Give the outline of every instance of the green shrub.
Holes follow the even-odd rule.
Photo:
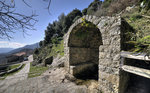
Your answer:
[[[87,13],[87,9],[89,8],[86,8],[82,10],[82,15],[86,15]]]
[[[150,35],[149,35],[147,36],[146,36],[140,39],[138,42],[144,44],[150,44]]]
[[[141,19],[143,17],[138,13],[136,13],[134,14],[130,17],[131,22],[132,21],[136,21],[137,19]]]
[[[20,64],[15,64],[17,65],[12,65],[8,68],[10,69],[14,69],[20,66]]]
[[[62,40],[57,43],[59,44],[54,44],[51,51],[49,56],[57,56],[58,54],[62,56],[64,55],[64,41]]]
[[[37,47],[34,51],[34,54],[39,54],[39,51]]]
[[[105,8],[106,8],[111,4],[112,0],[106,0],[104,1],[102,6]]]

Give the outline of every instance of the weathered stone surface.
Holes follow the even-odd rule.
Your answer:
[[[51,65],[54,67],[64,67],[64,64],[66,60],[66,59],[67,58],[58,56],[55,58],[54,59]]]
[[[51,68],[53,69],[49,70],[41,76],[27,79],[23,80],[21,80],[18,82],[13,83],[9,84],[7,83],[11,81],[11,82],[15,80],[13,79],[10,80],[9,78],[6,83],[6,79],[5,81],[0,81],[0,93],[89,93],[87,87],[84,85],[80,85],[80,86],[75,84],[74,82],[71,82],[71,80],[65,77],[68,76],[69,76],[70,79],[70,75],[68,75],[66,71],[62,68]]]
[[[65,56],[67,60],[65,63],[65,67],[69,70],[70,67],[73,67],[74,64],[79,64],[85,62],[90,62],[94,63],[98,65],[99,63],[99,89],[103,91],[103,93],[119,93],[119,84],[120,86],[119,79],[119,73],[120,53],[122,44],[121,39],[123,35],[121,34],[126,30],[121,28],[122,18],[121,20],[120,16],[114,17],[103,16],[99,18],[95,16],[88,15],[81,17],[88,21],[96,25],[95,28],[99,30],[90,29],[93,30],[90,32],[99,31],[99,35],[97,32],[96,34],[98,37],[97,36],[93,36],[94,34],[89,34],[84,40],[78,39],[75,38],[75,34],[72,33],[79,30],[76,30],[76,29],[81,22],[80,19],[71,26],[67,34],[65,35],[64,40],[64,46],[66,50],[65,51]],[[73,68],[71,69],[72,71],[70,72],[73,72]]]

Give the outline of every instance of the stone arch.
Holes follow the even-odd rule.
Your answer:
[[[77,72],[83,67],[75,68],[77,67],[73,65],[77,63],[72,61],[72,54],[73,56],[74,52],[72,52],[74,47],[80,47],[82,48],[83,46],[84,45],[80,44],[77,46],[74,42],[73,43],[71,38],[73,34],[73,33],[78,26],[83,22],[83,18],[88,21],[95,25],[96,28],[93,30],[99,31],[99,33],[100,39],[97,39],[101,42],[98,45],[98,60],[99,80],[99,89],[105,92],[106,93],[118,93],[114,91],[118,91],[119,85],[119,66],[120,60],[121,42],[121,18],[119,17],[107,17],[109,16],[103,17],[99,17],[88,15],[86,15],[76,21],[69,29],[67,33],[64,37],[64,49],[66,60],[65,64],[65,68],[72,74],[74,74],[74,71]],[[83,47],[92,48],[88,44],[85,46]],[[71,44],[70,42],[71,40]],[[81,43],[83,42],[79,42]],[[113,91],[115,92],[112,92]]]
[[[68,42],[68,46],[70,49],[70,59],[69,63],[70,67],[73,67],[73,72],[72,74],[78,78],[85,79],[98,79],[98,73],[99,55],[99,46],[103,44],[102,41],[102,37],[100,32],[98,28],[93,23],[89,22],[87,23],[91,26],[88,27],[82,24],[81,23],[77,25],[77,26],[73,28],[70,34],[70,36]]]

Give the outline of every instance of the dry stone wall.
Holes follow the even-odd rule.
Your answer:
[[[99,75],[98,80],[99,84],[99,88],[102,92],[103,93],[122,93],[120,92],[119,91],[119,66],[120,60],[121,42],[121,21],[122,21],[120,17],[107,17],[109,16],[103,17],[99,17],[88,15],[86,15],[76,21],[70,28],[68,32],[64,37],[64,49],[66,60],[65,64],[66,70],[71,71],[72,71],[70,67],[72,63],[74,63],[76,59],[70,55],[75,55],[75,51],[76,52],[79,50],[75,48],[77,47],[70,47],[69,44],[69,39],[71,38],[70,36],[73,30],[78,24],[82,23],[82,18],[96,25],[96,26],[99,30],[101,34],[101,38],[102,40],[98,42],[102,42],[101,43],[99,47],[99,55],[98,53],[99,59],[98,63]],[[86,61],[89,57],[87,56],[88,54],[88,51],[84,52],[84,50],[89,50],[85,48],[80,50],[79,51],[81,55],[78,57],[82,56],[83,58],[84,54],[87,54],[83,59],[79,60],[78,60],[75,62]],[[93,51],[93,56],[97,56]],[[90,53],[92,53],[91,51]]]

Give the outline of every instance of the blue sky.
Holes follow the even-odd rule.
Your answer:
[[[16,31],[16,33],[12,35],[14,37],[10,41],[6,39],[0,39],[0,48],[4,47],[11,48],[16,48],[21,47],[28,44],[32,44],[40,41],[43,40],[44,36],[44,31],[49,23],[51,23],[55,20],[57,20],[58,16],[62,13],[68,14],[70,12],[74,9],[76,8],[81,10],[88,7],[88,5],[94,0],[52,0],[50,8],[50,15],[46,9],[48,2],[43,2],[43,0],[26,0],[28,4],[29,4],[33,7],[31,8],[25,5],[22,1],[23,0],[15,0],[16,6],[16,11],[23,14],[28,15],[30,15],[32,11],[36,11],[36,14],[39,16],[35,18],[39,21],[35,24],[34,29],[35,27],[36,31],[30,31],[26,32],[30,35],[25,35],[25,37],[24,37],[22,32],[20,31]]]

